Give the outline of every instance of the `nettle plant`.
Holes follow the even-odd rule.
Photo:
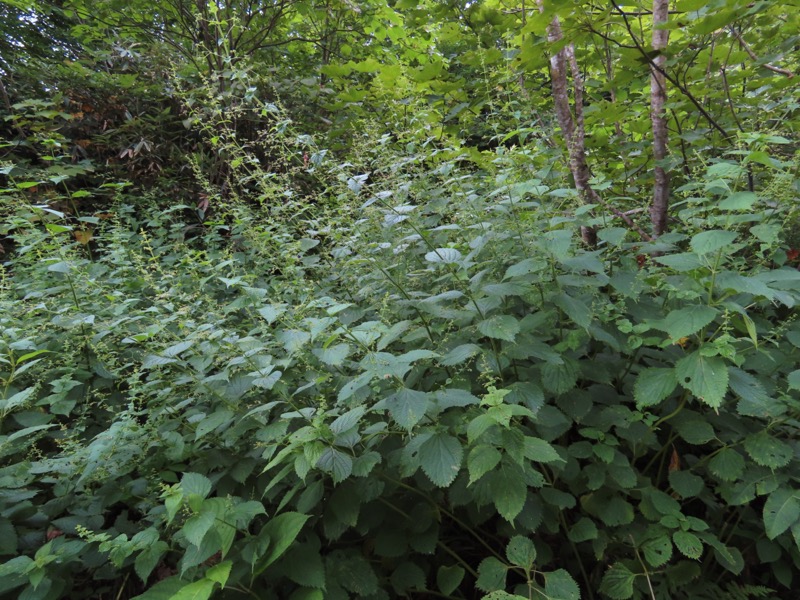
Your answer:
[[[274,248],[244,234],[254,217],[189,238],[178,211],[141,217],[120,203],[97,238],[94,261],[68,231],[22,219],[10,230],[20,250],[10,261],[13,283],[2,288],[0,471],[0,596],[11,598],[109,597],[166,598],[385,598],[429,594],[452,598],[788,598],[799,563],[800,510],[795,441],[800,333],[792,312],[800,294],[800,272],[780,264],[784,208],[772,198],[736,190],[744,174],[735,164],[719,163],[691,187],[673,232],[648,245],[593,207],[576,207],[570,191],[500,153],[486,171],[467,171],[451,160],[404,176],[344,178],[351,200],[364,203],[356,221],[287,241],[286,265],[270,263]],[[578,231],[581,224],[598,228],[598,247],[583,247]],[[240,232],[247,244],[230,244]]]

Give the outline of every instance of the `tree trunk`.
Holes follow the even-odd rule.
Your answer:
[[[595,190],[590,185],[591,172],[586,161],[583,107],[583,81],[577,62],[573,45],[569,44],[550,57],[551,82],[556,116],[567,146],[569,157],[569,166],[577,190],[582,200],[587,203],[602,203],[601,199]],[[549,42],[554,43],[563,39],[563,35],[558,17],[554,17],[547,29]],[[582,227],[581,232],[584,242],[592,246],[596,245],[596,232],[588,227]],[[570,107],[568,77],[568,68],[572,73],[574,102]],[[543,1],[539,0],[539,10],[544,13]]]
[[[666,62],[666,57],[663,53],[668,44],[669,30],[657,28],[668,21],[669,0],[653,0],[653,31],[652,46],[654,51],[660,52],[654,59],[651,68],[651,117],[653,136],[653,152],[655,163],[654,174],[655,180],[650,214],[654,238],[666,232],[669,203],[670,185],[669,175],[660,164],[668,155],[668,131],[664,107],[667,99],[666,78],[663,72]]]

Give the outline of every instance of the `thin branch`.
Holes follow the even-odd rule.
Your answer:
[[[738,40],[742,47],[749,56],[754,61],[764,68],[776,73],[790,78],[794,77],[794,73],[790,70],[778,67],[769,63],[760,63],[758,57],[744,39],[740,32],[736,31],[737,30],[732,25],[728,29],[733,36]]]

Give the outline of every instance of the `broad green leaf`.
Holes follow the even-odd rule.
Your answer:
[[[437,572],[436,579],[439,590],[446,596],[450,596],[458,587],[461,583],[465,574],[465,570],[461,567],[457,565],[451,566],[440,566]]]
[[[452,248],[438,248],[425,254],[425,260],[432,263],[451,264],[458,263],[462,258],[461,252]]]
[[[203,539],[214,524],[216,517],[215,511],[205,508],[200,514],[190,517],[183,526],[181,530],[188,541],[198,547],[202,544]]]
[[[270,539],[270,545],[266,553],[257,563],[254,568],[254,574],[258,575],[277,559],[283,555],[298,535],[309,516],[293,512],[287,512],[272,518],[262,529],[261,533]]]
[[[544,248],[558,260],[562,260],[567,258],[572,241],[573,232],[569,229],[563,229],[544,232],[544,238],[545,243]]]
[[[471,358],[481,353],[482,351],[481,347],[475,344],[470,343],[460,345],[454,348],[442,357],[439,363],[445,366],[452,366],[464,363]]]
[[[614,563],[606,572],[603,576],[600,587],[600,592],[613,600],[626,600],[633,596],[633,586],[636,574],[630,571],[626,566],[621,563]]]
[[[742,476],[745,468],[745,460],[738,450],[731,448],[722,448],[709,462],[709,469],[713,475],[723,481],[734,481]]]
[[[549,600],[580,600],[580,589],[577,583],[571,575],[563,568],[558,570],[545,574],[545,593]]]
[[[524,439],[523,453],[526,458],[535,462],[546,463],[563,460],[551,444],[539,438],[527,436]]]
[[[423,417],[432,404],[429,393],[403,388],[386,399],[385,404],[393,420],[404,429],[411,430]]]
[[[583,301],[579,299],[562,292],[554,298],[554,303],[563,310],[566,315],[577,325],[585,329],[591,325],[592,319],[592,310]]]
[[[206,417],[201,421],[200,421],[195,430],[195,440],[198,440],[219,427],[225,424],[231,423],[233,419],[233,412],[226,409],[221,409]]]
[[[683,439],[691,444],[700,445],[707,443],[716,437],[713,426],[697,414],[691,414],[689,415],[679,415],[680,418],[675,419],[673,424],[678,433]]]
[[[645,369],[639,373],[634,386],[634,398],[639,408],[653,406],[658,404],[670,395],[674,390],[678,382],[674,368],[662,368],[652,367]]]
[[[643,555],[650,566],[657,568],[662,566],[668,562],[672,556],[673,546],[669,536],[665,533],[664,535],[647,541],[641,547]]]
[[[154,543],[144,548],[136,557],[134,564],[134,570],[143,583],[146,583],[151,573],[159,563],[164,554],[169,550],[169,545],[163,541],[159,540]]]
[[[527,258],[509,267],[505,272],[504,279],[507,279],[525,275],[543,270],[547,268],[547,264],[544,260],[536,258]]]
[[[699,233],[692,237],[690,244],[695,253],[699,255],[704,255],[719,251],[730,246],[738,237],[738,233],[733,231],[719,230],[712,230]]]
[[[683,531],[678,531],[673,534],[672,539],[679,552],[688,558],[696,560],[702,556],[703,550],[703,543],[697,536],[692,533]]]
[[[506,582],[507,566],[495,557],[488,557],[481,562],[478,568],[478,578],[474,585],[482,591],[489,592],[505,589]]]
[[[698,349],[677,362],[675,369],[679,383],[701,401],[715,409],[720,407],[728,387],[728,370],[725,361],[718,357],[704,357]]]
[[[185,587],[186,583],[176,576],[162,580],[156,583],[142,594],[135,596],[130,600],[172,600],[181,589]],[[209,582],[211,583],[213,587],[213,582]]]
[[[341,366],[351,351],[351,347],[345,343],[341,343],[326,348],[316,349],[313,350],[313,354],[325,364],[332,366]]]
[[[346,479],[352,474],[353,466],[353,459],[348,455],[339,449],[332,447],[326,447],[323,451],[318,460],[316,466],[320,469],[331,474],[334,484],[340,483]]]
[[[215,581],[208,579],[201,579],[185,586],[172,596],[171,595],[170,600],[208,600],[213,592]]]
[[[469,483],[471,484],[477,481],[487,473],[494,469],[500,462],[502,455],[495,447],[486,444],[482,444],[475,447],[470,451],[467,462],[469,474]]]
[[[764,505],[763,516],[765,527],[765,531],[768,538],[772,540],[795,525],[800,519],[800,492],[782,486],[770,494]]]
[[[478,328],[479,332],[488,337],[513,342],[520,329],[519,321],[510,315],[496,315],[479,323]]]
[[[771,403],[771,399],[758,379],[749,373],[730,365],[729,370],[729,381],[732,391],[740,397],[740,401],[737,406],[737,413],[744,416],[763,416],[764,407]]]
[[[545,388],[557,395],[562,395],[572,390],[576,386],[579,372],[579,367],[577,362],[570,358],[565,356],[560,364],[545,363],[541,366],[542,378],[542,383]]]
[[[744,447],[748,454],[757,464],[771,469],[775,469],[786,466],[789,464],[794,454],[792,447],[773,435],[768,431],[764,430],[746,437],[744,443]]]
[[[674,491],[684,498],[690,498],[699,495],[704,488],[704,482],[703,478],[688,471],[684,470],[674,470],[669,473],[669,482]]]
[[[145,369],[150,369],[154,367],[161,366],[177,362],[177,360],[173,358],[169,358],[161,356],[151,354],[146,356],[143,360],[141,366]]]
[[[195,343],[191,340],[187,340],[169,347],[161,352],[162,356],[169,357],[175,357],[191,347]]]
[[[356,425],[365,413],[366,409],[363,407],[359,406],[348,411],[336,418],[329,426],[332,433],[339,434],[349,430]]]
[[[790,372],[787,377],[787,381],[789,389],[800,390],[800,369]]]
[[[185,495],[196,495],[205,498],[211,492],[212,484],[208,478],[198,473],[189,472],[184,474],[181,480],[181,489]]]
[[[696,305],[672,311],[657,325],[658,329],[666,331],[670,338],[676,341],[696,333],[711,323],[716,317],[718,313],[717,309],[702,305]]]
[[[458,439],[444,432],[438,432],[430,437],[420,446],[419,453],[420,465],[423,471],[433,483],[439,487],[448,487],[453,481],[459,472],[463,456],[463,449]]]
[[[581,517],[570,529],[568,533],[568,538],[572,541],[576,543],[597,539],[598,535],[598,530],[596,524],[590,519],[586,517]]]
[[[307,543],[299,544],[288,551],[282,563],[289,579],[298,584],[306,587],[324,589],[326,585],[326,578],[325,567],[319,549],[319,544]]]
[[[678,272],[684,272],[696,270],[705,266],[694,253],[680,253],[678,254],[667,255],[653,258],[658,262]]]
[[[534,565],[537,555],[535,547],[533,543],[529,538],[519,535],[511,538],[506,547],[506,557],[511,564],[530,570]]]
[[[515,463],[503,462],[500,467],[485,477],[490,479],[494,495],[493,499],[495,507],[501,516],[510,523],[519,515],[525,505],[528,490],[522,468]]]
[[[209,568],[205,575],[206,578],[220,584],[223,589],[231,573],[232,563],[231,561],[224,561]]]
[[[736,192],[720,202],[717,205],[720,210],[731,211],[750,210],[755,203],[757,202],[758,198],[755,193],[745,191],[743,192]]]

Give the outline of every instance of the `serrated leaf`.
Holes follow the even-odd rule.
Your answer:
[[[439,487],[448,487],[453,481],[459,472],[463,456],[463,449],[458,439],[444,432],[439,432],[434,434],[421,445],[418,453],[421,467],[423,471],[434,484]]]
[[[563,460],[552,445],[541,438],[526,436],[524,439],[523,452],[524,456],[532,461],[545,463]]]
[[[510,315],[496,315],[485,320],[478,324],[478,328],[479,332],[488,337],[513,342],[520,329],[519,321]]]
[[[195,440],[198,440],[217,428],[226,423],[232,422],[233,412],[226,409],[221,409],[206,417],[198,424],[195,430]]]
[[[143,583],[147,583],[150,575],[161,560],[162,556],[169,550],[169,545],[163,541],[159,540],[154,543],[147,546],[137,555],[134,564],[134,570]]]
[[[638,408],[653,406],[658,404],[669,396],[674,390],[678,383],[677,376],[674,368],[660,368],[652,367],[645,369],[639,373],[634,386],[634,397]]]
[[[349,430],[350,429],[355,426],[366,412],[364,407],[359,406],[348,411],[336,418],[329,426],[332,433],[339,434]]]
[[[800,390],[800,369],[790,372],[787,377],[787,381],[789,389]]]
[[[213,592],[215,582],[209,579],[201,579],[183,587],[176,593],[170,597],[170,600],[208,600]]]
[[[598,535],[598,530],[596,524],[590,519],[586,517],[581,517],[570,529],[568,533],[568,538],[572,541],[576,543],[597,539]]]
[[[749,373],[735,367],[730,366],[729,369],[729,383],[733,392],[739,396],[741,400],[737,406],[737,411],[740,415],[747,416],[758,416],[763,410],[764,406],[770,403],[771,399],[758,379]]]
[[[266,554],[254,565],[253,574],[258,575],[277,559],[283,555],[298,535],[309,516],[293,512],[287,512],[272,518],[262,529],[260,535],[267,537],[270,541],[270,545]]]
[[[570,574],[564,568],[559,570],[545,574],[545,593],[549,600],[580,600],[580,590],[578,584]]]
[[[468,343],[460,345],[452,349],[439,361],[440,364],[446,366],[452,366],[464,363],[471,358],[481,353],[482,351],[481,347],[475,344]]]
[[[785,487],[781,487],[771,493],[765,503],[763,511],[763,516],[767,537],[772,540],[796,524],[800,518],[800,492]]]
[[[205,576],[208,579],[220,584],[221,587],[224,587],[230,575],[232,565],[232,561],[225,561],[211,567],[206,571]]]
[[[190,472],[184,474],[181,480],[181,489],[185,495],[196,495],[204,498],[208,496],[212,488],[212,484],[210,480],[203,475],[196,473]]]
[[[684,498],[690,498],[699,495],[704,488],[704,480],[700,477],[688,471],[682,470],[674,470],[669,473],[669,482],[674,491]]]
[[[695,270],[704,267],[704,265],[695,254],[689,253],[677,253],[679,254],[665,255],[667,256],[654,257],[654,260],[678,272],[685,272]]]
[[[709,471],[723,481],[734,481],[742,476],[745,466],[744,457],[736,450],[732,448],[722,448],[709,462]]]
[[[750,457],[759,465],[772,469],[776,469],[788,465],[792,458],[793,454],[793,450],[791,446],[780,440],[772,435],[767,431],[761,431],[745,438],[744,445],[745,449]]]
[[[465,574],[465,570],[461,567],[457,565],[451,566],[440,566],[437,572],[436,580],[439,590],[446,596],[450,596],[458,587],[461,583]]]
[[[509,267],[505,272],[504,279],[525,275],[531,273],[540,271],[546,268],[547,264],[544,260],[535,258],[527,258]]]
[[[728,387],[728,380],[729,376],[727,366],[724,360],[718,357],[706,357],[698,350],[678,361],[675,368],[679,383],[693,394],[700,400],[712,408],[720,408]]]
[[[478,578],[475,584],[477,588],[483,591],[490,592],[505,589],[507,570],[506,565],[494,557],[488,557],[481,562],[478,568]]]
[[[514,463],[504,462],[501,466],[489,475],[491,486],[494,491],[493,501],[498,512],[504,519],[510,523],[519,515],[525,504],[527,497],[527,486],[522,468]]]
[[[646,561],[653,567],[657,568],[667,563],[670,559],[672,555],[673,547],[672,543],[668,535],[663,535],[645,542],[641,548]]]
[[[276,321],[278,317],[286,311],[286,306],[282,304],[271,304],[273,305],[268,305],[261,308],[257,311],[261,317],[262,317],[266,320],[269,325]]]
[[[412,429],[423,417],[432,404],[429,393],[403,388],[386,399],[385,403],[393,420],[402,427],[408,430]]]
[[[679,552],[688,558],[695,560],[699,559],[702,555],[703,551],[703,543],[697,536],[692,533],[683,531],[677,531],[673,534],[672,539]]]
[[[181,530],[188,541],[192,544],[199,547],[202,543],[203,539],[213,525],[216,519],[216,513],[212,510],[206,509],[198,515],[193,516],[188,519]]]
[[[506,547],[506,557],[511,564],[530,570],[533,566],[537,557],[537,553],[534,544],[529,538],[519,535],[511,538]]]
[[[324,449],[315,466],[323,471],[331,474],[334,484],[340,483],[346,479],[352,474],[353,466],[353,461],[350,456],[334,447],[328,447]]]
[[[738,238],[738,233],[732,231],[720,230],[712,230],[699,233],[692,237],[690,244],[691,248],[699,255],[704,255],[716,252],[729,246]]]
[[[633,585],[636,575],[632,572],[624,565],[620,563],[616,563],[607,570],[602,579],[599,591],[613,600],[626,600],[633,596]]]
[[[195,343],[191,340],[187,340],[169,347],[162,352],[161,354],[166,357],[175,357],[186,350],[190,348]]]
[[[326,575],[324,563],[317,544],[306,543],[300,544],[288,551],[282,563],[286,572],[286,576],[292,581],[303,586],[323,590],[326,586]]]
[[[541,366],[542,378],[542,383],[545,388],[557,395],[561,395],[571,390],[576,386],[579,372],[579,367],[576,361],[568,357],[564,356],[561,364],[546,363]]]
[[[457,263],[462,259],[462,255],[460,251],[452,248],[438,248],[425,254],[425,260],[432,263],[450,264]]]
[[[178,361],[175,359],[151,354],[146,356],[143,360],[141,365],[143,369],[148,369],[173,363]]]
[[[474,483],[497,466],[502,458],[502,454],[495,447],[484,444],[475,447],[470,451],[467,462],[469,475],[469,484]]]
[[[351,347],[345,343],[341,343],[325,348],[318,348],[313,350],[313,354],[323,363],[332,366],[341,366],[351,351]]]
[[[592,313],[590,308],[581,300],[562,292],[554,298],[554,303],[576,324],[585,329],[591,325],[592,319]]]
[[[666,331],[671,339],[676,340],[693,335],[708,325],[715,319],[718,314],[718,310],[704,305],[695,305],[671,311],[665,318],[656,325],[658,329]]]

